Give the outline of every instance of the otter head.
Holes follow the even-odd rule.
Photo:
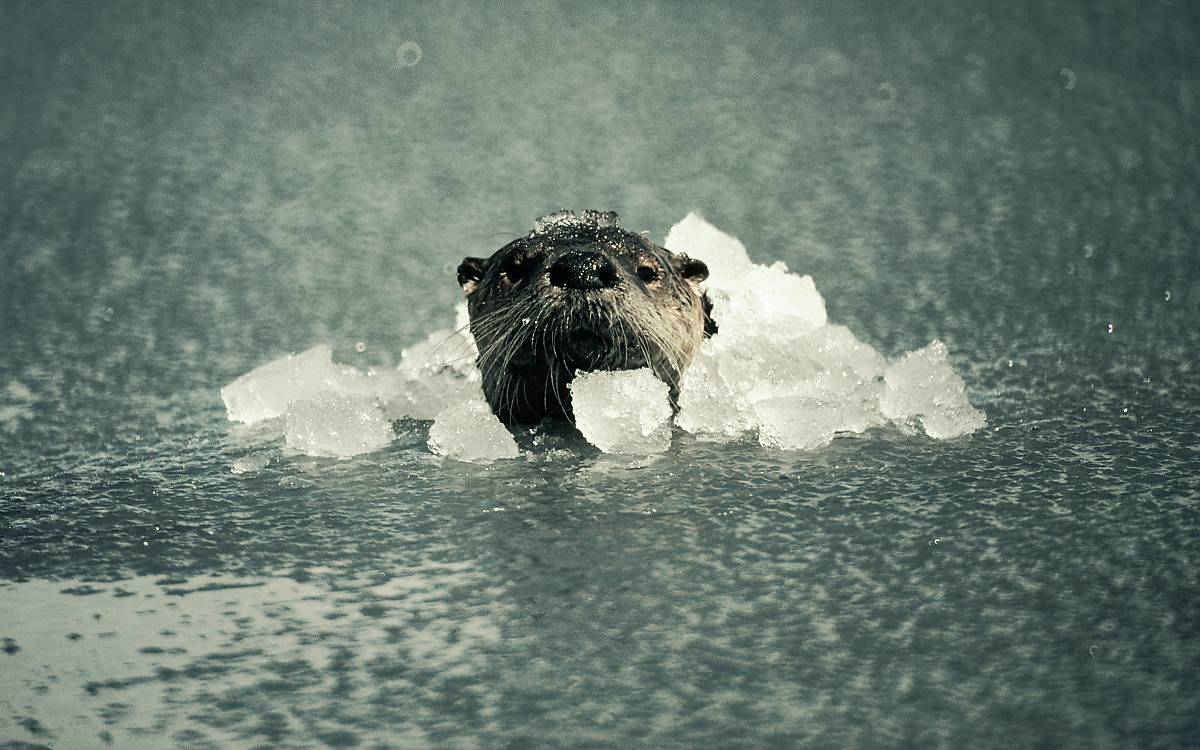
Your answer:
[[[715,332],[710,303],[698,286],[709,274],[703,262],[672,252],[618,226],[615,212],[560,212],[538,219],[533,232],[504,246],[487,259],[467,257],[458,268],[458,280],[467,294],[471,334],[475,337],[484,393],[494,412],[506,423],[531,423],[548,416],[571,416],[568,384],[578,371],[639,369],[647,366],[669,386],[673,404],[677,398],[679,379],[703,338]]]

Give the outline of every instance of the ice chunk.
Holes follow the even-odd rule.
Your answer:
[[[778,343],[763,337],[742,337],[722,342],[723,331],[704,343],[682,379],[677,425],[708,440],[726,441],[753,429],[768,430],[759,440],[775,447],[796,447],[808,438],[783,437],[785,432],[802,429],[797,419],[776,420],[772,414],[774,408],[806,410],[843,409],[847,418],[833,425],[830,432],[865,430],[864,424],[880,422],[877,403],[880,378],[886,363],[876,350],[858,340],[843,326],[826,325]],[[874,413],[874,420],[863,416]],[[814,444],[827,442],[823,437]]]
[[[403,385],[386,404],[385,411],[392,418],[406,417],[431,420],[450,405],[481,396],[481,378],[475,363],[477,351],[473,338],[469,333],[466,306],[461,303],[456,310],[456,329],[442,329],[432,332],[422,341],[403,350],[398,368]]]
[[[873,347],[861,341],[845,326],[834,324],[827,324],[808,335],[813,355],[827,370],[840,370],[857,375],[861,380],[868,381],[881,377],[887,365],[885,358]]]
[[[448,406],[437,415],[429,432],[429,447],[434,453],[465,462],[487,463],[497,459],[518,457],[517,443],[481,397]]]
[[[391,419],[411,418],[421,420],[433,420],[449,406],[465,401],[484,398],[481,383],[456,380],[449,377],[438,377],[424,380],[406,380],[402,391],[384,404],[384,413]]]
[[[686,254],[690,257],[703,261],[709,267],[710,279],[736,279],[749,272],[752,264],[745,246],[734,237],[719,230],[695,212],[691,212],[686,217],[671,228],[664,242],[664,246],[673,252]]]
[[[723,280],[711,274],[705,286],[713,306],[713,316],[722,332],[726,334],[721,340],[731,342],[750,336],[769,339],[781,342],[824,325],[827,319],[824,301],[810,276],[800,276],[788,272],[786,265],[777,263],[769,267],[753,265],[743,277]]]
[[[778,341],[823,326],[827,320],[824,302],[811,277],[791,273],[781,261],[767,267],[752,263],[744,245],[735,238],[717,229],[695,213],[691,213],[671,229],[664,243],[667,248],[705,262],[711,272],[704,286],[713,304],[713,315],[724,335],[719,338],[725,344],[750,336],[759,336]]]
[[[238,378],[221,389],[221,395],[226,407],[228,420],[250,424],[283,415],[289,402],[309,397],[321,390],[333,387],[339,376],[339,370],[333,365],[330,347],[320,344],[300,354],[286,356],[261,366]]]
[[[221,389],[229,420],[251,424],[283,415],[291,402],[310,399],[321,393],[367,397],[384,406],[384,414],[389,418],[432,419],[448,405],[481,395],[481,379],[475,361],[477,350],[467,327],[465,305],[456,310],[459,328],[435,330],[422,341],[403,350],[397,369],[372,369],[365,372],[333,362],[329,346],[316,346],[300,354],[279,359],[257,368]]]
[[[310,397],[290,403],[286,417],[286,442],[292,448],[308,455],[346,457],[379,450],[392,441],[394,432],[389,421],[385,419],[375,399],[366,395],[342,394],[332,391],[322,391]]]
[[[467,379],[479,379],[475,361],[478,352],[473,339],[466,326],[455,329],[439,329],[428,334],[424,340],[402,350],[400,363],[398,368],[407,378],[418,379],[445,374]]]
[[[802,450],[818,448],[831,442],[841,423],[841,409],[835,404],[823,403],[815,399],[802,397],[770,398],[754,404],[754,412],[758,419],[760,443],[768,447],[795,450]]]
[[[226,407],[229,420],[251,424],[286,414],[289,403],[310,399],[321,393],[368,397],[382,404],[397,399],[407,392],[407,381],[403,374],[389,369],[373,369],[363,372],[352,367],[333,364],[329,345],[318,345],[298,355],[289,355],[256,368],[222,388],[221,395]]]
[[[630,371],[579,372],[569,385],[576,426],[588,441],[605,452],[644,454],[661,452],[669,449],[671,440],[670,423],[672,412],[669,400],[669,388],[648,368]]]
[[[960,376],[955,373],[948,362],[946,345],[935,339],[925,348],[910,353],[886,369],[884,377],[885,386],[880,397],[880,407],[884,416],[901,424],[918,421],[930,437],[943,439],[971,433],[984,425],[986,421],[984,414],[970,405],[966,397],[964,384]]]
[[[811,449],[827,444],[837,433],[862,432],[889,419],[902,426],[919,421],[931,437],[947,437],[971,431],[983,423],[983,415],[966,402],[961,381],[946,362],[944,348],[919,351],[891,367],[879,353],[842,326],[828,324],[824,302],[811,278],[791,273],[783,263],[765,266],[752,263],[742,244],[692,213],[672,229],[666,241],[668,247],[706,261],[712,273],[705,284],[720,332],[703,344],[682,380],[676,424],[703,439],[725,441],[756,431],[761,444],[784,449]]]
[[[708,441],[727,442],[754,428],[753,416],[743,392],[736,389],[727,382],[720,371],[721,361],[716,352],[712,339],[703,342],[682,379],[676,423],[683,429]]]
[[[830,400],[801,396],[763,400],[754,404],[753,408],[759,424],[759,440],[762,445],[781,449],[800,450],[814,449],[830,443],[837,433],[860,433],[883,422],[871,401],[850,399]]]
[[[388,368],[372,368],[364,372],[349,366],[335,365],[336,377],[328,383],[328,390],[347,395],[367,396],[383,404],[403,393],[406,388],[406,382],[401,372]]]
[[[473,338],[464,322],[456,329],[440,329],[428,335],[425,340],[403,350],[398,370],[403,381],[403,387],[386,403],[386,412],[393,418],[433,419],[448,406],[481,396],[481,378],[475,363],[477,352]],[[466,316],[465,306],[461,306],[457,312],[460,320]]]

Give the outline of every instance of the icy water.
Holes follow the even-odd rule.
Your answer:
[[[936,2],[733,6],[665,3],[621,10],[535,4],[449,10],[406,4],[0,3],[0,747],[1193,747],[1200,743],[1200,247],[1200,17],[1193,2]],[[946,443],[881,429],[808,454],[706,444],[683,436],[657,461],[616,460],[562,436],[518,459],[480,468],[428,454],[425,423],[404,423],[390,449],[342,462],[292,456],[228,425],[217,389],[278,355],[329,342],[339,362],[394,364],[402,347],[451,322],[459,259],[489,253],[558,206],[609,208],[656,239],[693,208],[746,243],[755,259],[813,274],[835,320],[890,356],[943,338],[989,426]]]

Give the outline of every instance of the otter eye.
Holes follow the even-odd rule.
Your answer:
[[[657,270],[651,266],[647,265],[642,265],[638,267],[636,272],[638,276],[643,282],[648,284],[658,280],[659,274]]]
[[[507,256],[501,266],[501,271],[510,283],[517,283],[524,279],[530,272],[532,265],[529,258],[522,255],[514,254]]]

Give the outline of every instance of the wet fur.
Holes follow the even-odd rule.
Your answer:
[[[582,219],[563,213],[557,222],[538,221],[540,229],[501,248],[488,259],[467,258],[459,268],[459,280],[467,294],[471,331],[479,351],[477,359],[486,398],[496,414],[506,423],[529,423],[556,416],[571,418],[569,383],[578,371],[639,369],[647,366],[669,386],[673,404],[677,398],[679,381],[701,340],[715,331],[710,304],[698,285],[708,274],[703,263],[669,251],[615,225],[615,214],[585,212]],[[612,287],[592,289],[563,288],[550,282],[550,268],[566,254],[581,251],[603,254],[617,271]],[[638,276],[644,274],[654,271],[651,281]]]

